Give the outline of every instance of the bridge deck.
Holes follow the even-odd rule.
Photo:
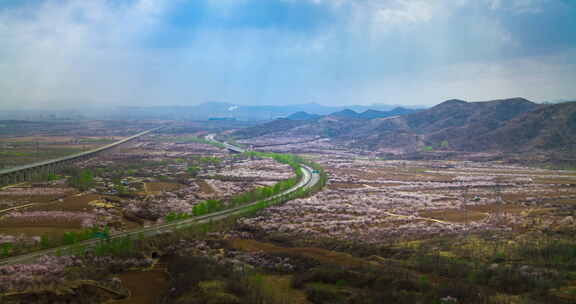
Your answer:
[[[64,157],[49,160],[11,168],[0,170],[0,176],[17,172],[21,171],[40,167],[61,162],[72,160],[82,157],[92,155],[99,152],[106,150],[127,142],[136,138],[142,136],[159,129],[160,127],[139,133],[108,145],[92,150],[79,153]]]

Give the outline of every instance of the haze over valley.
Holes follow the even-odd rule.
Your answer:
[[[576,2],[561,0],[193,0],[86,1],[82,0],[0,0],[0,267],[0,304],[100,303],[135,304],[416,304],[495,304],[576,303]]]

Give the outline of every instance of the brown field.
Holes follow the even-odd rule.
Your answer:
[[[79,232],[82,230],[76,226],[63,227],[59,227],[53,225],[49,226],[29,226],[15,227],[17,226],[6,227],[0,226],[0,234],[11,235],[18,235],[23,234],[29,237],[37,236],[41,236],[59,238],[66,232]]]
[[[448,209],[450,210],[429,210],[420,212],[420,216],[450,222],[461,223],[465,223],[469,222],[483,220],[488,216],[488,213],[470,210]]]
[[[214,189],[205,181],[201,179],[197,179],[196,182],[196,183],[200,188],[200,192],[206,194],[211,194],[215,193]]]
[[[58,228],[81,228],[81,222],[76,220],[72,221],[65,221],[56,219],[48,218],[40,218],[33,222],[19,218],[9,218],[3,219],[0,223],[0,228],[10,229],[19,228],[14,230],[17,234],[20,228],[33,227],[31,228],[37,227]]]
[[[153,304],[157,303],[161,295],[165,293],[169,286],[169,280],[168,273],[162,269],[153,269],[149,271],[132,271],[119,274],[118,276],[121,280],[123,285],[129,289],[132,295],[126,299],[110,301],[109,304]]]
[[[8,195],[1,195],[1,191],[0,194],[0,200],[4,200],[14,202],[21,202],[22,204],[27,203],[34,203],[41,204],[50,203],[62,198],[62,195],[36,195],[32,196]]]
[[[62,202],[57,201],[47,204],[38,205],[34,207],[30,208],[30,210],[45,211],[89,211],[94,208],[88,204],[93,201],[101,198],[101,196],[96,194],[82,194],[80,195],[73,195],[65,197]]]
[[[398,181],[421,181],[444,182],[450,182],[454,180],[452,176],[441,174],[435,174],[420,172],[415,169],[411,171],[407,170],[404,172],[401,170],[395,170],[376,168],[372,170],[342,169],[326,167],[329,172],[332,172],[336,175],[344,174],[357,179],[373,181],[383,179],[383,178]]]
[[[572,185],[576,185],[576,178],[572,177],[560,178],[555,177],[553,178],[540,178],[540,177],[535,179],[535,183],[544,184],[559,184]]]
[[[329,190],[330,189],[353,189],[364,188],[365,186],[364,184],[358,183],[332,183],[328,185]]]
[[[156,182],[149,182],[144,184],[144,188],[146,192],[151,192],[158,193],[156,192],[174,191],[179,189],[183,186],[181,185],[176,183]]]

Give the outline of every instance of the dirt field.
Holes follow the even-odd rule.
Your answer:
[[[149,183],[145,183],[145,191],[148,192],[155,193],[169,191],[174,191],[179,189],[183,186],[182,185],[174,183],[158,182],[147,182]]]
[[[155,304],[161,295],[166,291],[169,286],[168,279],[169,281],[168,275],[164,269],[154,269],[149,271],[134,271],[123,273],[117,276],[121,279],[123,285],[129,289],[132,295],[128,298],[123,300],[110,301],[109,304]]]
[[[22,226],[12,225],[9,227],[0,226],[0,234],[11,235],[17,236],[21,234],[30,237],[37,236],[41,236],[59,238],[66,232],[79,232],[83,229],[78,228],[78,225],[69,225],[71,226],[62,225],[65,227],[57,227],[49,222],[50,226],[43,226],[41,225],[33,227],[29,226]]]
[[[34,206],[28,210],[41,211],[91,211],[95,207],[88,203],[98,200],[102,198],[102,196],[95,194],[82,194],[80,195],[71,195],[66,197],[61,201],[56,201],[49,204],[45,204]]]
[[[200,188],[200,192],[206,194],[211,194],[215,193],[214,189],[202,179],[198,179],[197,181],[196,179],[196,183]]]

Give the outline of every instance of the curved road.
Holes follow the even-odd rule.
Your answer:
[[[169,232],[194,225],[205,223],[226,218],[232,216],[240,214],[247,208],[256,205],[262,201],[258,201],[249,204],[201,216],[165,224],[156,225],[112,235],[110,239],[118,239],[126,237],[132,237],[137,238],[141,236],[147,237]],[[37,251],[31,253],[0,260],[0,265],[19,264],[32,262],[43,255],[56,253],[56,251],[65,252],[79,245],[87,247],[93,247],[101,240],[95,239],[91,239],[72,245],[63,246],[55,248]],[[301,164],[303,174],[301,180],[294,186],[281,193],[264,200],[265,201],[289,194],[300,189],[308,189],[317,184],[320,180],[320,175],[311,168]],[[222,143],[228,148],[228,146],[236,148],[238,150],[245,151],[241,148],[226,143]],[[215,141],[212,136],[209,140]]]

